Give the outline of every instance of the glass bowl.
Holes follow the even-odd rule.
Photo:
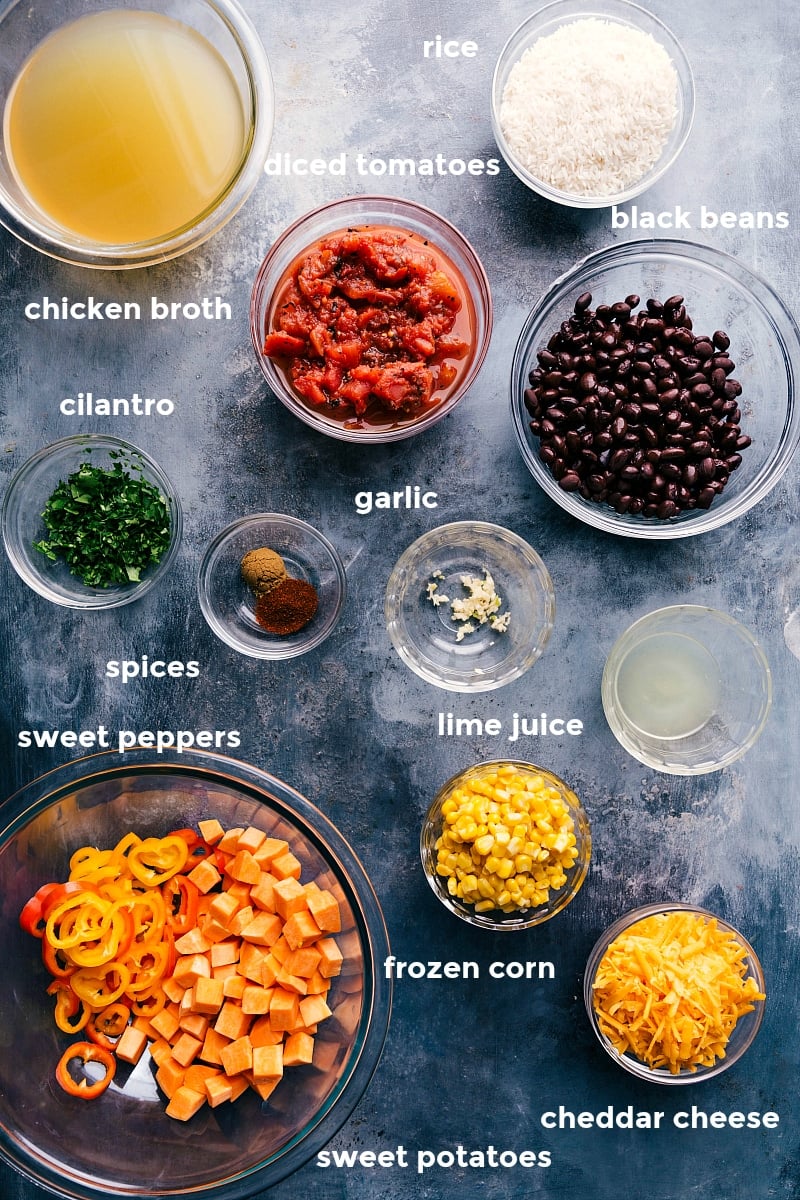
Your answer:
[[[217,636],[238,652],[255,658],[281,660],[296,657],[318,646],[333,631],[346,598],[346,576],[340,556],[329,540],[307,523],[291,516],[268,513],[241,518],[221,531],[208,547],[199,570],[198,585],[200,605],[206,621]],[[262,546],[276,551],[283,559],[289,576],[306,580],[315,588],[319,599],[318,607],[310,622],[297,632],[284,635],[269,634],[257,621],[255,615],[255,595],[242,578],[240,563],[247,552]]]
[[[117,608],[139,598],[152,588],[170,568],[178,551],[182,530],[182,512],[176,491],[162,470],[148,454],[130,443],[106,435],[75,435],[53,443],[34,454],[14,475],[5,494],[0,518],[5,548],[12,565],[20,577],[41,596],[61,606],[85,610]],[[71,574],[64,560],[52,561],[32,547],[35,542],[48,536],[40,515],[54,489],[87,461],[92,465],[108,470],[118,462],[158,488],[167,501],[171,528],[171,541],[159,562],[146,570],[140,581],[103,587],[86,586],[79,577]]]
[[[446,782],[435,795],[423,822],[420,839],[420,855],[425,876],[435,895],[450,912],[477,928],[501,932],[525,930],[541,924],[562,912],[578,893],[587,875],[591,856],[591,836],[588,818],[578,797],[567,784],[552,772],[530,763],[516,760],[486,761],[466,768]],[[526,781],[541,780],[547,789],[553,789],[564,803],[572,820],[578,854],[573,864],[565,871],[566,881],[561,887],[550,889],[546,902],[508,912],[498,908],[476,911],[475,906],[449,893],[446,879],[437,872],[437,841],[441,835],[444,821],[443,806],[464,783],[475,781],[489,787],[497,773],[506,769],[523,777]]]
[[[511,378],[511,411],[517,441],[527,467],[547,495],[573,516],[603,531],[629,537],[660,540],[697,535],[723,525],[745,513],[768,494],[785,473],[800,440],[800,415],[794,391],[800,366],[800,331],[785,305],[768,284],[733,257],[710,247],[676,240],[658,239],[620,243],[590,255],[554,282],[528,315],[514,351]],[[532,433],[525,398],[531,369],[537,366],[537,354],[574,310],[575,301],[585,292],[592,292],[592,306],[616,303],[631,294],[663,301],[676,294],[682,295],[697,336],[723,329],[730,338],[730,355],[743,390],[738,402],[741,409],[741,429],[753,442],[742,454],[742,461],[709,509],[687,509],[666,520],[616,511],[608,505],[584,499],[578,492],[564,491],[539,456],[539,439]]]
[[[357,857],[328,819],[296,791],[262,771],[215,754],[186,752],[172,759],[136,749],[121,756],[113,752],[73,761],[29,785],[4,805],[0,833],[0,942],[6,966],[0,998],[4,1052],[0,1059],[0,1150],[13,1166],[38,1185],[67,1198],[203,1196],[211,1200],[236,1200],[267,1188],[313,1157],[352,1112],[377,1066],[388,1026],[391,989],[381,970],[389,946],[378,901]],[[93,1103],[68,1096],[55,1082],[54,1069],[70,1038],[56,1029],[39,945],[18,925],[21,908],[43,883],[67,878],[69,857],[80,845],[110,846],[129,831],[156,837],[208,818],[218,818],[225,828],[254,826],[288,842],[303,866],[302,881],[315,879],[339,899],[343,931],[335,935],[345,962],[329,993],[333,1015],[320,1025],[316,1041],[326,1044],[316,1066],[294,1066],[265,1104],[250,1090],[232,1105],[205,1106],[185,1124],[166,1116],[147,1053],[132,1072],[121,1064],[109,1089]]]
[[[771,670],[761,647],[749,630],[728,615],[700,605],[676,605],[653,611],[632,624],[615,643],[607,659],[602,680],[602,702],[610,728],[621,745],[640,762],[662,772],[675,775],[697,775],[717,771],[738,760],[755,743],[764,728],[772,703]]]
[[[506,163],[523,183],[544,198],[566,206],[589,209],[618,205],[641,194],[669,170],[685,145],[693,122],[695,97],[691,67],[680,44],[670,31],[657,17],[627,0],[601,0],[600,4],[587,0],[555,0],[528,17],[511,35],[500,54],[492,80],[491,113],[494,136]],[[665,49],[671,60],[677,76],[676,119],[659,157],[647,172],[623,190],[609,195],[584,195],[562,190],[535,176],[510,147],[500,121],[502,99],[511,71],[527,49],[542,38],[554,34],[561,26],[586,18],[598,19],[635,29],[650,36]]]
[[[723,1057],[718,1057],[712,1066],[698,1066],[693,1072],[686,1067],[673,1075],[667,1067],[651,1067],[632,1053],[618,1050],[601,1027],[593,1001],[594,986],[599,966],[611,943],[618,937],[646,918],[673,913],[690,913],[706,921],[714,920],[721,931],[730,935],[742,948],[747,977],[753,977],[760,993],[765,993],[765,981],[761,965],[753,948],[738,930],[706,909],[686,904],[650,904],[629,912],[609,927],[598,940],[588,959],[584,979],[584,1002],[591,1025],[602,1047],[616,1063],[631,1074],[645,1081],[665,1085],[681,1085],[697,1083],[717,1076],[737,1062],[752,1044],[763,1019],[765,1004],[763,1000],[754,1002],[753,1010],[739,1017],[730,1033]]]
[[[12,0],[0,0],[0,109],[4,106],[23,64],[42,41],[60,27],[86,15],[111,8],[152,11],[175,20],[199,33],[221,58],[241,103],[244,131],[241,154],[220,194],[180,227],[141,241],[115,242],[96,240],[64,227],[37,205],[21,184],[10,162],[7,139],[0,141],[0,221],[12,233],[32,247],[61,260],[88,267],[112,269],[140,267],[162,262],[194,249],[218,231],[238,211],[260,179],[271,136],[274,113],[272,82],[268,60],[253,24],[235,0],[112,0],[61,0],[56,6],[49,0],[32,0],[23,4]]]
[[[454,226],[433,211],[406,199],[377,196],[353,196],[328,203],[300,218],[277,239],[259,268],[251,297],[250,324],[253,347],[262,372],[272,392],[296,416],[317,431],[344,441],[377,444],[401,440],[426,430],[451,412],[476,379],[488,349],[492,326],[492,300],[487,276],[472,246]],[[461,278],[470,302],[469,318],[471,350],[458,381],[441,402],[416,416],[376,418],[369,423],[356,424],[356,420],[336,419],[312,407],[295,392],[282,369],[263,353],[264,338],[272,319],[278,288],[290,266],[317,240],[339,231],[367,226],[390,227],[415,234],[438,250]]]
[[[555,598],[550,574],[538,554],[518,535],[497,525],[472,520],[444,525],[427,532],[404,551],[390,575],[385,596],[385,617],[391,642],[403,662],[421,678],[449,691],[478,692],[496,689],[518,678],[541,656],[552,632],[555,614]],[[495,615],[511,614],[506,631],[495,631],[488,619],[482,623],[472,621],[475,630],[456,640],[464,622],[453,617],[452,601],[470,596],[461,577],[482,579],[488,571],[503,602]],[[437,598],[448,597],[448,604]]]

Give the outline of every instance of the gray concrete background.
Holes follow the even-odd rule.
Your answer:
[[[495,302],[494,338],[481,377],[453,415],[419,438],[370,451],[314,435],[269,395],[250,351],[247,318],[250,289],[260,258],[285,225],[326,199],[377,188],[367,179],[263,180],[241,214],[209,244],[177,262],[135,273],[93,274],[43,258],[0,231],[0,469],[5,479],[39,447],[74,432],[109,431],[151,451],[178,486],[186,517],[179,563],[151,595],[116,613],[82,616],[40,600],[0,561],[3,712],[0,739],[5,795],[67,758],[67,752],[17,751],[19,728],[234,728],[242,731],[240,756],[284,779],[325,810],[360,854],[382,902],[393,950],[399,959],[545,959],[556,963],[556,980],[535,986],[496,981],[399,983],[384,1058],[357,1111],[330,1145],[338,1149],[550,1149],[554,1165],[545,1170],[320,1170],[312,1163],[268,1193],[275,1198],[542,1197],[548,1200],[770,1200],[800,1193],[800,1131],[796,1114],[798,921],[797,709],[800,570],[796,557],[797,464],[768,498],[742,520],[700,538],[644,546],[596,533],[564,515],[535,486],[516,448],[506,402],[510,359],[524,316],[546,286],[579,257],[614,240],[608,214],[561,210],[533,196],[504,168],[497,178],[388,179],[381,190],[425,202],[453,221],[472,240],[490,276]],[[495,157],[489,117],[490,80],[502,43],[534,5],[515,0],[492,4],[379,0],[363,12],[335,0],[312,0],[281,13],[265,0],[246,0],[274,70],[277,112],[272,151],[308,155]],[[513,711],[578,716],[586,725],[582,739],[531,739],[524,755],[562,774],[582,797],[592,822],[596,853],[583,891],[560,919],[513,939],[478,935],[444,911],[426,887],[416,850],[420,819],[438,785],[466,764],[503,753],[495,739],[440,739],[435,731],[439,711],[509,721]],[[799,28],[792,5],[653,1],[650,6],[682,39],[695,72],[698,106],[693,133],[679,164],[639,202],[649,208],[788,209],[788,231],[691,233],[758,269],[796,309],[800,224],[797,196]],[[660,899],[703,903],[744,930],[760,953],[770,990],[764,1026],[748,1056],[720,1079],[689,1089],[658,1089],[629,1079],[601,1054],[586,1021],[580,993],[585,959],[601,930],[629,907]],[[598,697],[604,657],[630,619],[677,601],[708,603],[742,619],[762,640],[775,676],[775,708],[760,742],[741,763],[719,774],[689,781],[655,774],[625,755],[606,726]],[[383,625],[383,594],[392,563],[423,530],[462,517],[498,521],[532,542],[553,575],[559,613],[546,655],[521,681],[483,697],[453,696],[420,682],[394,655]],[[339,626],[322,648],[289,664],[263,664],[237,656],[209,633],[196,602],[195,575],[205,547],[216,531],[241,514],[267,510],[293,513],[315,524],[337,545],[346,565],[350,595]],[[777,1131],[543,1132],[537,1115],[557,1105],[594,1111],[606,1108],[778,1111]],[[218,293],[234,306],[232,322],[116,325],[26,321],[24,304],[42,296],[185,300]],[[78,391],[172,396],[179,408],[171,419],[69,420],[58,413],[59,400]],[[201,661],[201,679],[121,684],[103,678],[107,659],[144,655]],[[438,511],[355,514],[355,493],[418,484],[440,493]],[[479,43],[473,60],[424,60],[421,41],[437,34]],[[2,1166],[0,1191],[11,1200],[31,1200],[44,1194]]]

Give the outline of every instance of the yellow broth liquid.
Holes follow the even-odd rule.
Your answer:
[[[239,92],[224,59],[202,35],[176,20],[154,12],[112,9],[88,15],[60,28],[37,47],[22,68],[8,96],[4,116],[4,140],[12,172],[29,199],[55,225],[94,243],[116,245],[149,241],[185,230],[216,204],[231,183],[242,162],[249,133]]]

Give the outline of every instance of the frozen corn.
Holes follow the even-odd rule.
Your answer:
[[[442,805],[442,832],[435,844],[437,873],[447,880],[448,894],[482,912],[498,910],[508,913],[540,906],[567,883],[568,873],[578,856],[574,818],[562,794],[541,773],[523,773],[513,764],[501,764],[491,771],[479,770],[465,778]]]

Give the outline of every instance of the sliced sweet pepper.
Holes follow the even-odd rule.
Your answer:
[[[105,1091],[113,1079],[116,1068],[116,1060],[111,1052],[105,1048],[88,1041],[79,1041],[69,1046],[60,1059],[55,1072],[57,1081],[64,1091],[73,1096],[86,1100],[94,1099]],[[95,1078],[93,1072],[87,1071],[88,1064],[98,1063],[104,1069],[100,1078]]]

